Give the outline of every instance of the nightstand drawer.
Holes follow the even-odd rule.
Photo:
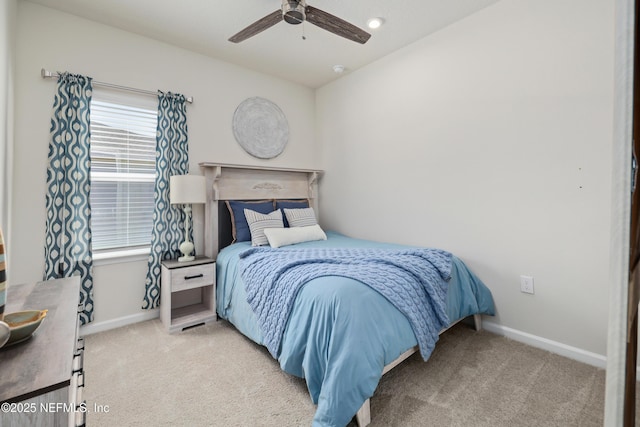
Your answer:
[[[204,286],[213,284],[215,279],[215,263],[199,265],[184,268],[180,268],[171,270],[171,288],[172,292],[180,291]]]

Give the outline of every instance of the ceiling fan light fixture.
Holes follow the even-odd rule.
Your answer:
[[[295,25],[302,23],[306,18],[305,9],[305,5],[303,1],[287,1],[283,3],[282,9],[283,13],[283,18],[287,23]]]
[[[379,17],[374,17],[376,18],[372,18],[367,21],[367,27],[370,29],[376,29],[380,28],[383,24],[385,22],[383,18]]]

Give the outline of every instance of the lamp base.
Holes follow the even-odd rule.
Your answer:
[[[177,261],[182,262],[192,261],[196,258],[194,256],[190,255],[193,251],[194,249],[194,244],[187,240],[180,245],[179,249],[183,256],[179,257]]]

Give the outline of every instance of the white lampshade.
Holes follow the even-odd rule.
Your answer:
[[[206,203],[206,180],[204,176],[196,175],[175,175],[170,177],[170,191],[169,196],[171,204],[201,204]]]

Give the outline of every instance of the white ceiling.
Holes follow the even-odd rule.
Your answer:
[[[373,36],[366,44],[362,45],[335,35],[308,23],[293,25],[282,22],[239,44],[230,43],[227,39],[250,24],[280,8],[282,0],[24,0],[29,1],[155,39],[183,48],[302,84],[314,88],[319,87],[339,77],[333,70],[334,65],[339,64],[345,67],[344,74],[355,70],[498,1],[492,0],[307,0],[308,4],[345,20],[370,32]],[[378,31],[365,28],[367,20],[373,17],[384,17],[385,23]],[[303,30],[306,40],[302,40]]]

